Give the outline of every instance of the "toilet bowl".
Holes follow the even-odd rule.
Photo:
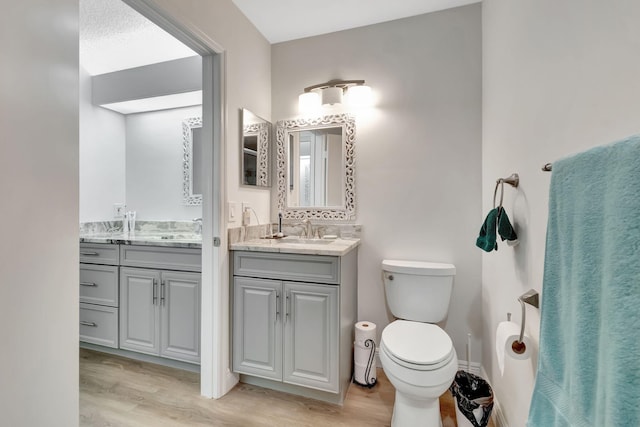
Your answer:
[[[382,332],[379,356],[383,370],[396,391],[395,401],[391,423],[392,427],[442,427],[440,412],[439,398],[449,387],[453,381],[458,368],[457,356],[451,339],[444,330],[435,324],[443,320],[447,314],[456,267],[450,264],[415,261],[384,260],[382,264],[386,299],[390,310],[398,319],[386,326]]]
[[[436,325],[396,319],[383,330],[379,352],[381,363],[387,377],[396,390],[396,396],[391,425],[395,427],[413,426],[418,427],[441,427],[439,398],[451,385],[458,367],[456,352],[448,335]]]

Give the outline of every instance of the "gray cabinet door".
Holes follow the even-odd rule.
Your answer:
[[[284,282],[285,304],[284,347],[284,367],[283,382],[337,393],[339,389],[338,372],[338,319],[338,286],[322,285]]]
[[[135,268],[121,268],[120,281],[120,348],[151,354],[158,355],[160,350],[159,321],[160,310],[158,305],[160,301],[159,293],[160,275],[158,271]]]
[[[247,374],[265,378],[281,380],[282,376],[282,330],[281,315],[282,309],[281,294],[282,282],[275,280],[234,277],[233,324],[233,368],[235,372]]]
[[[161,356],[184,361],[200,363],[200,274],[196,273],[172,272],[162,272],[162,279],[160,291],[161,331]]]

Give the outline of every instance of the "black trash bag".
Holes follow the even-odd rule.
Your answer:
[[[455,379],[450,387],[450,390],[457,401],[458,408],[474,427],[487,427],[493,406],[493,393],[491,388],[487,381],[476,375],[461,370],[456,373]],[[473,411],[482,406],[482,419],[478,422]]]

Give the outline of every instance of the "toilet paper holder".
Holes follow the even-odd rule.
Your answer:
[[[524,342],[523,343],[525,325],[526,321],[526,310],[525,303],[530,305],[536,308],[539,308],[539,293],[532,289],[518,297],[518,301],[520,302],[522,315],[521,317],[522,319],[519,338],[518,340],[512,343],[512,350],[518,354],[522,354],[526,350],[526,346]],[[507,317],[510,322],[511,317],[511,313],[507,313]]]

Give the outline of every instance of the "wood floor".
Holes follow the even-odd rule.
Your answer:
[[[352,384],[343,407],[240,383],[229,393],[216,401],[199,396],[199,374],[133,360],[85,349],[80,349],[80,426],[135,426],[170,427],[187,426],[334,426],[390,426],[394,397],[394,390],[381,369],[378,369],[378,384],[370,390]],[[455,411],[452,396],[448,392],[440,398],[444,427],[455,427]]]

